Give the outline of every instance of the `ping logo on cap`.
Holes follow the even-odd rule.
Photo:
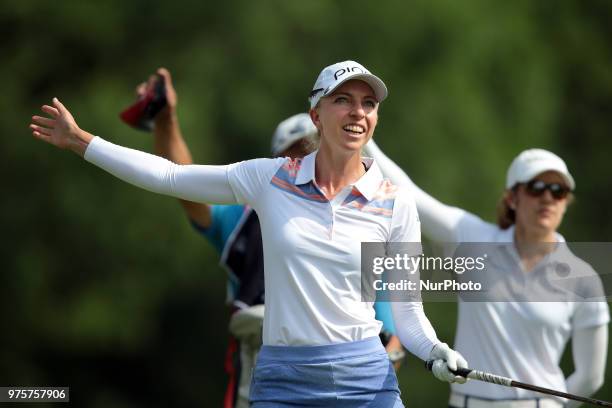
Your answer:
[[[357,72],[364,73],[369,73],[368,71],[358,66],[347,66],[346,68],[342,68],[334,72],[334,79],[337,80],[343,75],[347,73]]]
[[[387,95],[387,90],[385,85],[379,78],[372,74],[367,69],[357,62],[348,60],[325,67],[321,72],[318,77],[309,96],[311,108],[314,108],[322,97],[326,96],[344,82],[352,78],[357,77],[367,83],[373,90],[379,102],[385,99]]]

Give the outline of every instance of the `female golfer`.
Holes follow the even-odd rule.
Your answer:
[[[378,336],[381,323],[375,319],[372,302],[361,302],[360,277],[360,242],[420,241],[420,228],[415,205],[409,195],[384,180],[375,162],[360,158],[361,149],[372,136],[377,124],[379,103],[388,95],[384,83],[358,63],[346,61],[326,67],[320,74],[310,95],[310,117],[320,133],[320,149],[300,160],[284,158],[251,160],[224,166],[176,165],[162,158],[115,145],[80,129],[71,114],[57,99],[41,108],[50,118],[35,116],[30,126],[35,137],[64,149],[69,149],[121,179],[146,189],[190,201],[225,203],[248,203],[258,212],[263,236],[266,304],[262,347],[253,376],[251,400],[254,407],[314,406],[379,407],[402,407],[395,374]],[[467,364],[460,355],[438,340],[419,302],[397,302],[392,305],[397,334],[406,348],[422,359],[435,359],[434,374],[438,379],[451,382],[465,380],[448,371]]]
[[[609,312],[606,302],[583,302],[561,301],[557,296],[538,298],[526,296],[525,301],[473,302],[459,301],[458,321],[455,346],[469,361],[473,368],[509,377],[524,382],[584,396],[591,395],[602,385],[606,361]],[[377,161],[385,175],[398,185],[409,188],[414,193],[425,235],[437,242],[498,242],[508,254],[502,258],[489,259],[486,273],[518,277],[514,282],[521,282],[521,294],[537,293],[541,277],[555,262],[558,241],[563,243],[563,237],[557,233],[575,186],[574,181],[563,160],[551,152],[540,149],[525,150],[515,158],[507,172],[506,189],[499,205],[497,225],[488,223],[462,209],[446,206],[417,187],[401,169],[385,155],[372,140],[364,150]],[[451,407],[562,407],[562,401],[517,388],[509,388],[476,381],[460,387],[452,386],[450,401]],[[588,272],[591,283],[587,289],[591,295],[602,297],[601,282],[592,268],[570,254],[569,264],[579,265]],[[571,337],[575,371],[566,379],[559,365],[564,348]]]

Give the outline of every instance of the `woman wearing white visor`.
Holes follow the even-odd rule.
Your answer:
[[[253,376],[251,399],[253,407],[319,406],[332,407],[402,407],[395,374],[378,336],[382,322],[376,321],[372,302],[362,302],[360,258],[361,242],[420,242],[420,228],[414,202],[408,194],[385,180],[375,162],[360,157],[361,149],[371,137],[377,124],[379,103],[388,95],[385,84],[361,65],[352,60],[325,67],[319,76],[310,95],[310,117],[320,133],[320,149],[300,160],[285,158],[251,160],[226,166],[179,166],[159,157],[115,145],[80,129],[69,112],[57,99],[42,108],[51,118],[35,116],[31,125],[35,137],[59,147],[69,149],[120,178],[148,190],[196,202],[243,203],[251,205],[259,216],[263,240],[266,302],[262,347]],[[462,357],[438,340],[419,302],[397,302],[392,305],[397,334],[406,348],[422,359],[435,359],[434,376],[445,381],[465,381],[448,370],[467,364]]]
[[[591,395],[602,385],[607,351],[609,312],[606,302],[547,301],[543,298],[541,302],[527,296],[520,301],[509,299],[504,301],[470,302],[459,299],[458,318],[455,346],[470,362],[472,368],[505,376],[524,382],[584,396]],[[425,236],[436,242],[473,243],[499,243],[507,248],[509,257],[488,260],[493,267],[487,268],[486,274],[520,275],[527,293],[533,292],[538,284],[534,279],[550,268],[557,243],[565,241],[557,232],[576,185],[563,160],[551,152],[540,149],[526,150],[517,156],[508,169],[505,191],[499,205],[497,225],[489,223],[461,209],[445,205],[429,195],[414,184],[407,175],[371,141],[364,150],[379,163],[384,174],[396,184],[409,188],[414,194]],[[460,387],[452,386],[450,407],[496,407],[500,408],[561,407],[564,401],[516,388],[509,388],[476,381],[472,381]],[[601,301],[603,293],[601,281],[591,267],[574,256],[570,255],[586,272],[592,284],[589,291]],[[566,378],[559,365],[564,348],[571,337],[575,371]]]

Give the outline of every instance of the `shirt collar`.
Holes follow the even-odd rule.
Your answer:
[[[383,180],[383,176],[381,171],[376,162],[372,158],[362,157],[362,161],[365,165],[367,169],[366,173],[353,185],[368,201],[372,200],[380,187]]]
[[[499,237],[498,242],[505,243],[514,243],[514,238],[515,226],[514,224],[505,230],[503,230]],[[565,238],[560,233],[556,232],[555,231],[556,242],[560,243],[564,243],[565,242]]]
[[[517,250],[514,244],[514,238],[515,226],[514,224],[505,230],[503,230],[499,237],[498,241],[510,254],[520,264],[520,257]],[[548,264],[561,254],[567,252],[567,247],[565,239],[560,233],[556,232],[555,233],[557,245],[554,250],[541,261],[541,264]]]
[[[362,157],[361,160],[365,164],[367,171],[353,186],[369,201],[373,199],[383,180],[383,176],[381,171],[377,164],[372,158]],[[302,185],[315,180],[315,163],[318,150],[316,150],[303,158],[295,180],[295,185]]]
[[[315,177],[315,166],[316,154],[319,152],[316,150],[309,154],[302,159],[300,168],[295,179],[295,185],[301,185],[306,184],[311,181],[314,181]]]

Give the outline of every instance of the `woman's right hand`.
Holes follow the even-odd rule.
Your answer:
[[[80,129],[72,115],[66,108],[57,98],[53,98],[52,105],[43,105],[40,109],[50,117],[32,116],[32,122],[30,126],[33,136],[39,139],[62,149],[68,149],[82,156],[83,156],[89,143],[94,136],[87,132]]]

